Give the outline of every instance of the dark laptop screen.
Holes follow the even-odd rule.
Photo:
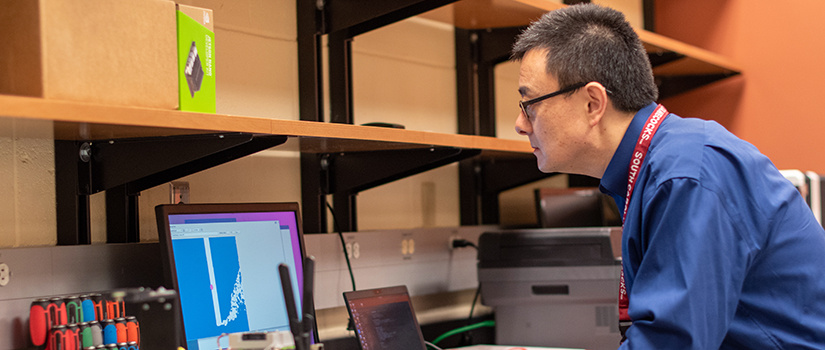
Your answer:
[[[362,350],[426,349],[420,328],[413,310],[409,295],[405,286],[392,287],[357,291],[344,293],[344,297],[355,327],[358,340]]]

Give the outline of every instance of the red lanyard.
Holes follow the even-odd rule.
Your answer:
[[[623,214],[622,222],[624,223],[626,218],[628,208],[639,172],[648,151],[652,139],[662,122],[668,113],[664,106],[659,104],[647,120],[637,142],[629,165],[627,191]],[[632,321],[628,313],[629,299],[626,289],[623,268],[620,278],[619,301],[619,315],[620,327],[623,337],[626,329],[631,325]]]

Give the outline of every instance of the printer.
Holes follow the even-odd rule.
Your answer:
[[[482,303],[494,308],[496,325],[495,338],[497,344],[517,344],[527,346],[586,348],[591,350],[616,349],[620,343],[621,337],[618,327],[618,292],[621,267],[620,256],[621,228],[614,227],[527,229],[483,233],[479,238],[478,280],[481,286]]]

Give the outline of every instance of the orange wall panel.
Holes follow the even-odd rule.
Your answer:
[[[825,151],[818,151],[825,148],[825,93],[821,87],[825,82],[825,0],[798,0],[783,2],[759,0],[715,0],[661,1],[655,3],[656,16],[655,31],[660,34],[718,53],[736,62],[744,70],[742,75],[662,101],[672,111],[683,116],[716,120],[740,137],[752,143],[773,160],[779,169],[799,169],[825,173]]]

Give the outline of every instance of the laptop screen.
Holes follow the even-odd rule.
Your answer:
[[[291,276],[297,276],[297,281],[303,281],[302,263],[304,251],[298,203],[240,203],[236,204],[185,204],[163,205],[156,207],[161,245],[168,257],[165,263],[166,280],[179,294],[185,344],[189,350],[228,348],[228,337],[221,338],[222,345],[217,343],[218,337],[224,333],[272,331],[277,330],[289,331],[289,323],[277,266],[284,262],[289,268]],[[294,295],[302,296],[302,283],[293,283]]]
[[[427,349],[412,306],[406,286],[396,286],[385,288],[345,292],[344,297],[348,310],[353,321],[357,337],[362,350]]]

